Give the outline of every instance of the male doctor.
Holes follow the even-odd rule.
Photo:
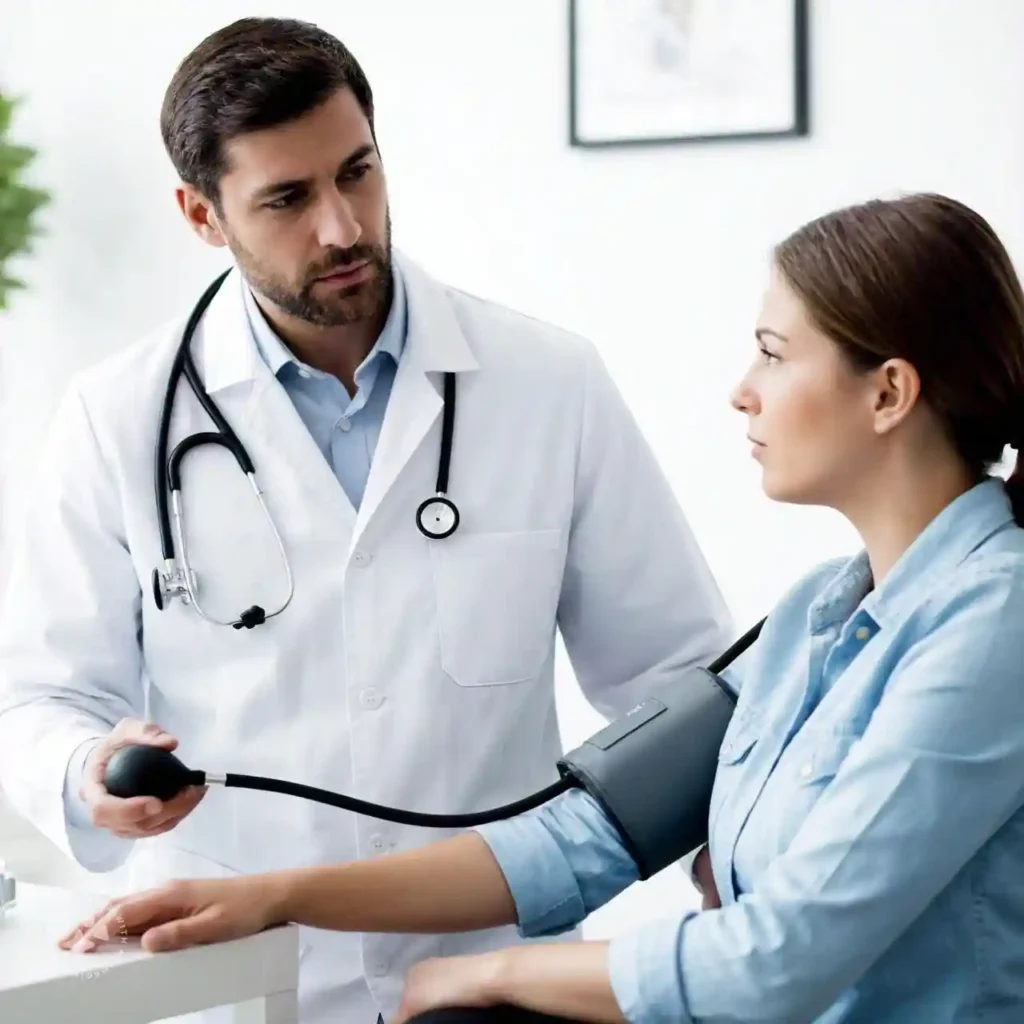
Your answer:
[[[14,807],[88,870],[126,869],[125,889],[180,877],[213,877],[375,856],[438,838],[439,832],[389,824],[286,796],[231,790],[191,792],[168,803],[115,799],[102,788],[103,766],[117,747],[138,741],[166,745],[195,767],[287,778],[403,808],[455,814],[513,801],[552,782],[560,747],[552,685],[556,630],[560,629],[584,694],[606,716],[622,715],[658,681],[715,657],[732,639],[723,602],[669,487],[593,347],[578,337],[446,286],[391,248],[386,183],[374,135],[371,90],[358,64],[339,41],[307,23],[247,18],[215,33],[186,58],[170,84],[161,115],[165,144],[181,182],[176,196],[188,225],[209,245],[228,247],[235,264],[198,324],[190,349],[204,387],[247,449],[290,566],[292,589],[278,543],[246,476],[225,448],[206,444],[184,457],[181,490],[187,548],[205,618],[190,601],[154,598],[153,569],[164,567],[153,471],[161,406],[188,312],[73,381],[52,427],[0,619],[0,779]],[[517,937],[503,929],[467,937],[303,934],[300,995],[303,1024],[372,1023],[397,1008],[406,970],[419,959],[511,944]],[[416,510],[437,491],[447,373],[457,386],[447,496],[459,510],[457,529],[449,509],[421,530]],[[215,428],[184,380],[176,392],[168,449],[190,434]],[[240,610],[263,607],[267,619],[232,628]]]

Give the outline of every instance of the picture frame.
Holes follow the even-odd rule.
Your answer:
[[[794,138],[809,135],[809,0],[568,0],[569,36],[569,133],[571,146],[589,148]]]

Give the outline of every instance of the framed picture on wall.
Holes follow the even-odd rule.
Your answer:
[[[569,0],[570,136],[572,145],[586,147],[802,136],[808,134],[808,0]]]

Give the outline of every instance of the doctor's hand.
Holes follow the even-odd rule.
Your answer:
[[[197,879],[177,880],[150,890],[110,900],[96,913],[79,924],[59,940],[58,946],[76,953],[91,953],[102,943],[130,936],[141,936],[141,947],[148,952],[165,952],[245,937],[263,930],[276,923],[273,911],[275,905],[269,882],[256,875],[227,879]]]
[[[179,742],[155,724],[127,718],[121,720],[107,737],[95,746],[86,760],[79,794],[89,810],[93,824],[123,838],[134,839],[154,836],[171,830],[195,808],[205,795],[207,787],[189,787],[169,801],[164,802],[152,797],[119,798],[111,795],[104,785],[107,764],[114,753],[125,746],[143,744],[174,750]]]

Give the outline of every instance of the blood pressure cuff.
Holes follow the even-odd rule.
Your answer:
[[[587,791],[599,803],[620,834],[645,880],[707,842],[709,809],[720,747],[735,708],[736,695],[722,678],[706,668],[695,668],[676,678],[558,761],[559,773]]]

